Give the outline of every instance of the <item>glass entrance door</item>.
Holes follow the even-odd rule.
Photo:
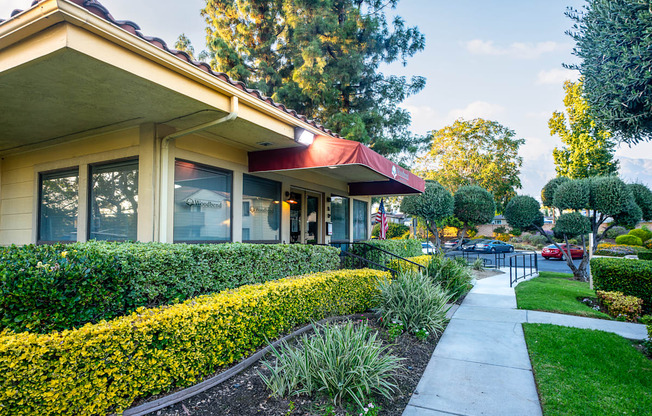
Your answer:
[[[290,243],[315,244],[319,244],[323,242],[322,234],[322,228],[323,216],[321,206],[322,202],[322,198],[321,194],[314,192],[302,190],[292,189],[289,200],[287,201],[290,205]]]

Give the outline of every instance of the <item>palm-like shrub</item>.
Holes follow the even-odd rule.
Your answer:
[[[293,395],[322,393],[333,398],[334,403],[353,402],[363,408],[371,394],[379,394],[391,400],[393,394],[397,389],[395,375],[400,366],[400,359],[387,353],[387,349],[377,339],[377,332],[372,332],[366,324],[356,325],[350,322],[342,325],[326,325],[318,327],[314,326],[315,334],[302,336],[295,347],[284,344],[279,348],[272,349],[273,360],[261,362],[272,373],[268,376],[258,373],[275,398]]]
[[[382,281],[379,286],[380,292],[378,296],[376,312],[385,323],[398,322],[403,325],[404,329],[413,334],[423,329],[437,337],[444,330],[447,309],[446,304],[452,297],[441,285],[433,284],[429,277],[415,272],[406,272],[393,281]]]

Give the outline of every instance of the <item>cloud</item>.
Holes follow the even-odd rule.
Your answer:
[[[478,118],[488,119],[492,120],[504,112],[505,108],[499,105],[483,101],[475,101],[462,108],[452,109],[445,113],[442,113],[435,109],[429,106],[415,105],[405,103],[401,106],[410,112],[412,120],[411,130],[418,134],[424,134],[430,131],[442,128],[451,124],[458,119],[461,118],[468,120]]]
[[[566,49],[567,45],[552,41],[532,43],[515,42],[507,46],[496,46],[492,40],[473,39],[464,43],[465,48],[472,54],[478,55],[501,56],[505,56],[522,59],[532,59],[537,58],[544,54]]]
[[[559,85],[563,84],[566,80],[577,81],[579,78],[579,71],[573,70],[556,68],[554,69],[546,70],[542,70],[537,74],[537,78],[535,83],[538,85]]]
[[[618,157],[620,164],[620,174],[619,176],[628,182],[639,182],[652,187],[652,159],[641,159],[622,157]]]

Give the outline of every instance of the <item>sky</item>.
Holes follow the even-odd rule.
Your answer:
[[[417,74],[427,78],[426,88],[400,105],[409,110],[412,116],[412,130],[419,134],[443,128],[459,118],[470,119],[480,117],[496,121],[515,131],[516,137],[527,140],[518,153],[524,158],[520,176],[524,188],[518,192],[540,198],[540,190],[555,174],[552,150],[562,144],[558,137],[551,137],[547,124],[553,111],[563,110],[563,83],[565,79],[577,80],[578,73],[562,68],[562,63],[570,64],[578,62],[572,54],[573,42],[565,33],[573,24],[564,14],[568,6],[578,8],[585,4],[583,0],[401,0],[396,9],[388,12],[389,16],[400,15],[409,26],[417,26],[426,38],[426,49],[409,59],[405,67],[398,63],[383,67],[381,72],[409,77]],[[199,12],[207,0],[99,0],[116,19],[136,21],[145,35],[158,36],[172,46],[179,34],[184,33],[190,38],[196,50],[205,48],[205,23]],[[652,141],[631,147],[621,145],[615,154],[621,161],[620,175],[626,180],[642,182],[652,187]],[[6,19],[14,8],[27,8],[32,0],[0,0],[0,16]]]

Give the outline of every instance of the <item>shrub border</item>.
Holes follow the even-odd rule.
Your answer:
[[[142,416],[172,405],[192,397],[213,387],[217,386],[242,372],[261,359],[273,349],[278,347],[283,343],[289,341],[306,332],[312,329],[314,325],[321,325],[335,321],[342,320],[352,320],[375,317],[374,313],[363,313],[340,316],[332,316],[304,326],[293,332],[275,341],[236,365],[200,383],[158,399],[131,408],[124,411],[123,416]]]

